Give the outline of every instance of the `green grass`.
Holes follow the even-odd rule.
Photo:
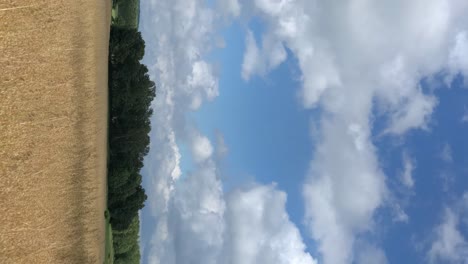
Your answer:
[[[112,230],[110,222],[110,215],[109,211],[106,210],[105,215],[106,222],[105,227],[105,257],[104,264],[113,264],[114,260],[113,237],[112,239]]]

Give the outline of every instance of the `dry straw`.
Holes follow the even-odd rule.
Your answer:
[[[104,214],[106,198],[107,65],[110,12],[110,0],[1,0],[0,5],[0,263],[102,263],[104,254]]]

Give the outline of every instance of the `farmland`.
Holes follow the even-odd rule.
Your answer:
[[[0,117],[0,221],[0,263],[103,263],[105,254],[106,164],[107,155],[108,77],[108,48],[111,2],[104,0],[61,1],[29,0],[7,0],[0,3]]]

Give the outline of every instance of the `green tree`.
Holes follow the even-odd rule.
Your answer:
[[[138,244],[139,236],[139,218],[135,217],[132,221],[130,225],[127,229],[120,231],[113,231],[113,245],[115,254],[118,255],[123,254],[130,251],[132,247]]]
[[[115,259],[114,263],[117,264],[131,264],[135,263],[136,264],[140,262],[140,257],[141,259],[139,247],[138,245],[134,245],[130,250],[122,254],[115,255]]]
[[[110,160],[108,167],[108,206],[113,232],[113,239],[115,255],[115,263],[139,263],[140,259],[139,246],[139,222],[138,211],[142,209],[147,198],[142,183],[142,176],[139,172],[143,166],[143,161],[149,150],[151,124],[150,119],[153,113],[150,105],[156,94],[156,85],[150,78],[148,68],[140,62],[144,55],[145,44],[142,38],[141,33],[134,29],[112,27],[111,31],[109,51],[109,151]]]

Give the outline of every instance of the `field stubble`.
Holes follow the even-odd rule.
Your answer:
[[[106,203],[107,109],[107,65],[110,11],[110,0],[2,0],[0,6],[0,263],[102,263],[104,256],[105,225],[104,214]]]

